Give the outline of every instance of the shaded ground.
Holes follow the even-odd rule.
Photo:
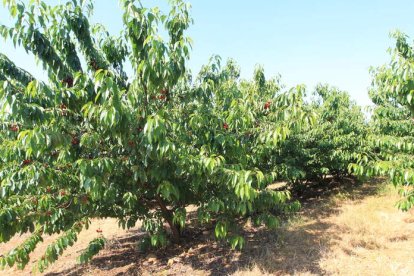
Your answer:
[[[246,247],[242,252],[232,251],[229,247],[214,240],[212,231],[208,229],[189,228],[184,236],[185,242],[180,246],[171,246],[166,249],[153,251],[149,253],[140,253],[136,245],[142,234],[137,228],[130,231],[121,231],[114,227],[115,222],[108,220],[95,222],[89,232],[82,233],[79,242],[72,248],[48,271],[46,275],[227,275],[231,274],[242,275],[270,274],[277,275],[297,274],[304,275],[324,274],[335,275],[414,275],[414,225],[411,214],[399,212],[394,206],[398,197],[390,187],[377,182],[371,182],[360,185],[349,179],[341,183],[329,180],[317,185],[310,185],[300,193],[296,193],[295,197],[300,198],[303,207],[301,212],[287,221],[279,230],[270,232],[260,228],[254,228],[247,224],[245,228],[247,240]],[[86,246],[86,239],[97,235],[96,231],[97,227],[103,230],[103,235],[111,240],[106,248],[87,265],[75,265],[75,259],[81,249]],[[14,275],[17,271],[8,271],[8,275]],[[24,271],[21,275],[31,273],[29,269]]]
[[[63,269],[69,269],[75,267],[77,263],[76,259],[87,246],[88,242],[101,235],[102,235],[111,240],[111,244],[117,243],[118,237],[122,237],[129,234],[129,232],[118,228],[116,220],[112,219],[106,219],[104,220],[94,220],[87,231],[86,229],[79,235],[78,240],[74,245],[66,250],[56,263],[52,265],[48,271],[60,271]],[[4,271],[0,271],[0,275],[18,275],[31,275],[36,262],[44,253],[48,245],[54,241],[59,235],[44,236],[44,242],[39,244],[35,250],[31,255],[31,259],[29,263],[23,271],[16,269],[18,268],[7,269]],[[29,235],[25,234],[14,238],[6,244],[0,244],[0,255],[9,251],[26,239]],[[98,233],[98,231],[102,231],[102,233]],[[35,274],[39,276],[39,273]]]

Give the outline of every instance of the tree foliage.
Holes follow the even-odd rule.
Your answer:
[[[64,250],[75,242],[79,233],[88,226],[91,218],[114,217],[124,229],[133,227],[139,219],[148,235],[147,242],[154,246],[165,246],[170,238],[176,243],[187,222],[186,207],[191,204],[197,206],[199,223],[213,223],[217,238],[229,241],[233,247],[242,247],[244,242],[239,233],[238,221],[250,218],[256,223],[274,227],[278,225],[277,213],[298,209],[298,203],[290,200],[290,192],[270,190],[266,187],[281,175],[271,157],[291,133],[311,123],[311,116],[303,107],[303,86],[282,92],[276,80],[266,81],[263,69],[257,68],[253,81],[240,81],[238,66],[231,60],[224,67],[217,56],[193,79],[185,67],[192,41],[184,35],[191,22],[188,3],[174,0],[168,14],[156,8],[144,8],[138,1],[122,0],[124,31],[117,36],[110,35],[102,25],[92,25],[88,19],[93,9],[91,2],[74,0],[52,7],[41,1],[32,1],[28,4],[4,1],[15,21],[14,26],[0,26],[0,35],[34,55],[48,75],[48,81],[38,80],[29,73],[18,67],[5,55],[0,55],[0,242],[7,242],[16,234],[32,233],[25,242],[0,258],[1,267],[17,265],[22,268],[28,263],[30,254],[45,235],[60,234],[38,261],[37,268],[42,271],[55,261]],[[92,240],[80,257],[80,262],[86,262],[104,246],[104,240],[100,238]],[[133,73],[128,77],[124,68],[130,62]]]
[[[319,181],[329,175],[334,176],[339,178],[348,174],[348,165],[356,161],[360,153],[367,150],[367,146],[366,140],[368,133],[364,115],[360,107],[351,101],[348,93],[325,85],[319,85],[316,89],[309,101],[303,108],[312,111],[314,115],[313,119],[314,123],[297,131],[284,141],[283,146],[274,156],[276,164],[278,160],[285,160],[280,165],[280,170],[284,171],[287,179],[295,185],[307,181]]]
[[[388,176],[395,185],[400,188],[402,198],[398,205],[401,210],[409,210],[414,204],[414,191],[412,187],[414,184],[414,164],[413,160],[414,148],[414,73],[413,59],[414,61],[413,47],[407,42],[407,36],[399,32],[395,32],[392,36],[396,39],[396,47],[390,50],[391,56],[391,60],[389,64],[373,70],[373,85],[370,92],[370,96],[374,104],[373,112],[371,122],[371,134],[369,139],[372,149],[370,152],[362,152],[360,156],[358,164],[351,165],[351,168],[355,173],[371,177],[377,175]]]
[[[278,78],[267,79],[263,67],[256,67],[251,80],[240,79],[240,69],[234,60],[222,64],[221,57],[215,56],[194,77],[186,66],[190,54],[191,40],[185,34],[192,22],[189,5],[181,0],[172,0],[170,10],[166,13],[157,8],[146,8],[137,0],[120,0],[123,11],[123,31],[117,35],[110,34],[102,24],[93,25],[89,20],[94,5],[89,0],[72,0],[53,6],[38,0],[27,3],[3,0],[15,22],[11,26],[0,26],[0,36],[34,56],[47,74],[47,81],[37,79],[30,73],[15,65],[10,57],[0,54],[0,242],[7,242],[17,234],[30,233],[24,242],[0,258],[0,267],[16,265],[23,269],[28,262],[30,254],[45,235],[58,234],[38,261],[36,269],[43,271],[77,240],[77,236],[95,218],[116,218],[122,228],[132,228],[140,221],[147,235],[140,246],[165,246],[171,242],[180,242],[180,237],[188,223],[187,212],[189,204],[196,207],[197,223],[212,226],[216,237],[230,243],[232,248],[243,248],[244,242],[240,225],[249,218],[255,224],[275,228],[280,224],[278,215],[299,209],[299,202],[292,200],[288,190],[272,190],[268,186],[278,180],[288,180],[293,186],[309,180],[317,182],[328,175],[340,177],[350,173],[367,176],[387,175],[401,188],[404,197],[399,206],[405,210],[414,205],[413,118],[414,107],[413,50],[402,33],[394,34],[397,41],[390,64],[375,70],[371,98],[376,105],[369,126],[363,113],[346,92],[324,85],[317,86],[312,98],[306,97],[303,85],[286,90]],[[79,258],[80,263],[86,263],[105,246],[105,238],[101,235],[91,241]]]

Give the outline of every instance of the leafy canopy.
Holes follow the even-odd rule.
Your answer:
[[[366,140],[368,133],[364,115],[360,107],[350,100],[349,94],[327,85],[319,85],[314,92],[312,97],[302,108],[313,111],[315,123],[292,133],[283,143],[281,150],[277,151],[273,157],[276,165],[278,160],[284,160],[278,165],[280,170],[284,171],[287,179],[293,184],[294,188],[300,188],[302,183],[308,181],[320,181],[328,176],[333,176],[340,178],[349,174],[348,167],[350,163],[356,162],[360,153],[368,150]]]
[[[407,210],[413,207],[414,203],[414,119],[414,67],[413,63],[414,57],[413,46],[408,43],[407,36],[399,32],[396,32],[392,34],[396,41],[395,48],[390,50],[391,60],[389,64],[373,70],[373,84],[370,92],[370,96],[374,104],[371,126],[370,142],[372,147],[372,151],[361,153],[358,164],[351,165],[351,168],[355,173],[371,177],[377,175],[388,176],[393,183],[399,188],[402,198],[398,205],[400,209]]]
[[[45,235],[59,233],[59,237],[49,245],[36,266],[41,272],[58,258],[66,248],[75,242],[78,234],[89,225],[91,218],[116,217],[123,228],[133,227],[139,219],[149,237],[142,242],[164,247],[170,238],[177,243],[187,222],[186,207],[191,204],[197,206],[199,223],[213,224],[217,238],[228,240],[232,247],[242,247],[244,242],[238,227],[239,220],[251,218],[255,223],[274,227],[278,225],[277,213],[298,209],[298,203],[289,201],[289,192],[266,189],[268,185],[283,174],[271,162],[273,153],[291,133],[312,122],[312,116],[303,109],[303,86],[282,92],[277,80],[266,80],[263,69],[257,68],[253,81],[240,81],[238,66],[232,60],[222,67],[220,58],[213,58],[194,79],[186,68],[192,41],[184,34],[192,22],[188,5],[180,0],[171,1],[171,10],[165,14],[157,8],[144,8],[139,1],[122,0],[124,30],[118,36],[110,35],[102,25],[92,25],[88,19],[94,7],[91,2],[74,0],[52,7],[41,1],[19,2],[4,0],[5,5],[16,22],[13,26],[0,26],[0,35],[34,55],[48,75],[48,81],[42,81],[15,65],[10,58],[0,53],[0,242],[8,242],[14,235],[31,232],[26,241],[0,258],[1,267],[17,265],[22,268],[28,263],[30,254]],[[104,246],[105,239],[99,235],[80,256],[80,262],[86,262]],[[133,65],[129,76],[125,69],[127,64]]]

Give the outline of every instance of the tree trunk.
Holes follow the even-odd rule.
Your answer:
[[[175,243],[179,243],[180,237],[180,232],[177,226],[177,225],[174,224],[173,219],[173,212],[167,208],[165,204],[159,195],[156,196],[156,197],[158,204],[160,207],[163,217],[167,222],[168,223],[171,230],[173,242]]]

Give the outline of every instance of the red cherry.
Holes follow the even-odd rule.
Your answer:
[[[223,126],[224,129],[227,130],[228,130],[229,127],[227,123],[224,123]]]
[[[73,87],[73,82],[74,82],[73,78],[69,77],[65,78],[63,81],[62,79],[62,84],[66,85],[68,85],[66,86],[70,88]]]
[[[78,138],[77,137],[73,137],[71,141],[72,145],[78,145],[80,142]]]
[[[84,195],[86,196],[82,196],[81,200],[82,204],[87,204],[88,202],[88,196]]]
[[[68,78],[67,83],[68,83],[68,87],[73,87],[74,80],[72,79],[74,78]]]
[[[67,114],[67,110],[66,112],[67,106],[66,105],[62,103],[62,104],[59,105],[59,108],[63,111],[61,112],[62,116],[66,116]]]
[[[161,95],[157,97],[159,100],[165,100],[166,96],[165,95]]]
[[[32,163],[32,160],[28,159],[26,159],[23,161],[23,165],[28,165]]]
[[[19,127],[15,124],[14,123],[11,127],[10,125],[10,130],[14,132],[15,132],[19,131]]]
[[[97,64],[95,60],[91,60],[89,63],[89,64],[96,72],[99,68],[97,65]]]
[[[267,101],[264,106],[264,109],[269,109],[271,105],[271,102],[269,101]]]
[[[62,190],[60,193],[61,196],[65,196],[66,194],[66,192]]]

